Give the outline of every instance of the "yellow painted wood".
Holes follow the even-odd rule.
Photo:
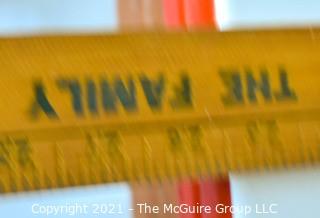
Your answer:
[[[151,182],[166,179],[202,176],[224,176],[230,171],[265,170],[317,164],[320,159],[319,147],[320,95],[320,29],[302,29],[298,30],[280,30],[232,32],[219,33],[211,31],[189,33],[179,32],[169,33],[165,32],[86,36],[58,36],[0,39],[0,192],[8,192],[122,181],[146,180]]]

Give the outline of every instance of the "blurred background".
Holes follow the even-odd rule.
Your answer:
[[[319,1],[313,0],[258,0],[254,1],[248,0],[197,0],[124,0],[54,0],[41,1],[37,0],[0,0],[0,31],[1,35],[15,34],[28,34],[74,32],[103,32],[118,31],[124,28],[135,29],[147,28],[151,29],[160,28],[169,28],[183,26],[190,28],[195,28],[201,26],[217,25],[220,30],[244,28],[279,27],[284,26],[304,26],[317,25],[320,20],[320,16],[319,11],[320,5]],[[194,6],[194,4],[201,3],[199,7]]]
[[[29,0],[0,0],[0,33],[1,37],[38,35],[45,34],[67,34],[114,33],[144,30],[185,31],[195,31],[199,29],[214,29],[220,31],[226,31],[240,29],[280,28],[318,26],[320,22],[320,2],[316,0],[173,0]],[[209,178],[192,181],[183,181],[158,184],[115,184],[20,194],[0,195],[0,217],[24,218],[41,217],[162,217],[156,214],[144,215],[137,213],[136,203],[147,203],[160,204],[166,202],[196,204],[196,203],[209,204],[222,203],[226,205],[240,205],[260,203],[271,204],[277,204],[278,214],[262,214],[263,217],[307,217],[318,213],[318,202],[317,197],[320,193],[320,169],[309,169],[293,171],[261,174],[233,175],[228,178],[214,179]],[[120,205],[123,213],[98,215],[90,214],[74,214],[72,210],[61,211],[56,214],[47,214],[49,205],[76,205],[74,204]],[[256,217],[256,214],[226,214],[201,215],[201,217]],[[178,217],[200,217],[186,214]]]

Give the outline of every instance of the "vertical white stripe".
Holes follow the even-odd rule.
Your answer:
[[[216,18],[219,29],[219,30],[223,30],[228,29],[228,27],[230,24],[230,18],[229,4],[228,0],[213,0],[214,2],[214,6]]]

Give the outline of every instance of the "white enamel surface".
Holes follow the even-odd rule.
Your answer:
[[[133,217],[130,209],[132,204],[131,200],[132,196],[130,188],[127,184],[108,184],[110,185],[96,186],[91,186],[83,188],[70,188],[59,190],[29,193],[14,195],[0,196],[0,217],[21,218],[33,218],[37,217],[56,218],[85,217],[123,218],[129,218]]]
[[[316,0],[214,0],[216,3],[217,18],[220,28],[223,30],[238,28],[253,28],[272,27],[295,26],[316,25],[320,25],[320,1]]]
[[[51,33],[70,32],[112,31],[117,28],[117,19],[116,0],[0,0],[0,35],[25,34]]]
[[[264,173],[246,174],[238,175],[234,174],[230,176],[233,205],[250,205],[254,208],[256,204],[259,204],[259,212],[262,212],[261,208],[264,203],[266,208],[265,212],[272,212],[268,210],[268,205],[275,204],[278,206],[274,206],[272,211],[276,211],[276,214],[269,213],[267,214],[257,214],[253,208],[252,213],[246,215],[239,213],[234,213],[234,218],[257,218],[261,217],[266,218],[291,218],[314,217],[319,213],[320,179],[320,168],[308,169],[302,169],[269,173]]]

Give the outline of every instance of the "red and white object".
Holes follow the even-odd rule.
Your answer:
[[[214,1],[212,0],[186,0],[184,1],[185,5],[185,17],[186,23],[188,28],[194,29],[207,27],[208,28],[216,27],[216,23],[214,9]]]
[[[185,6],[184,0],[163,0],[163,14],[164,24],[166,28],[184,28],[186,24],[185,19],[185,15],[184,4]]]

